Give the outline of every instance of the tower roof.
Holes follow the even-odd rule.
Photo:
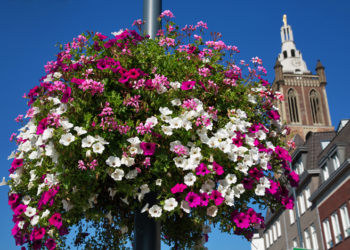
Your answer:
[[[302,53],[298,50],[296,48],[294,40],[293,33],[291,26],[287,22],[287,16],[284,14],[283,19],[284,24],[281,28],[281,32],[282,50],[278,57],[278,59],[283,67],[283,73],[298,74],[310,74],[310,72],[307,68],[306,62],[302,59]]]
[[[317,64],[316,69],[320,68],[324,68],[322,64],[319,59],[318,60]]]

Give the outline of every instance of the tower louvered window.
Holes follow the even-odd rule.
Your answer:
[[[318,93],[316,90],[312,90],[310,93],[310,100],[312,113],[313,119],[313,123],[318,123],[318,124],[322,123],[321,109],[320,104],[320,98]]]
[[[290,89],[288,92],[288,100],[290,116],[291,123],[299,123],[299,117],[297,101],[297,94],[295,90],[294,89]]]

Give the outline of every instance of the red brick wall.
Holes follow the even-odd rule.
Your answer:
[[[334,235],[332,222],[331,218],[331,214],[337,210],[338,217],[343,240],[332,248],[332,250],[350,250],[350,237],[344,239],[345,237],[342,223],[341,216],[339,208],[345,203],[347,204],[348,211],[350,211],[349,198],[350,200],[350,180],[347,180],[342,186],[338,188],[336,192],[329,196],[318,209],[319,209],[319,213],[324,243],[325,249],[327,245],[325,239],[325,235],[322,221],[328,218],[330,224],[332,239],[335,244],[335,239]]]

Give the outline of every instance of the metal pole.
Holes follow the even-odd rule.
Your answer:
[[[143,3],[143,21],[147,21],[146,22],[143,27],[143,33],[145,30],[147,34],[149,34],[151,39],[154,39],[159,29],[161,29],[161,24],[159,27],[159,23],[157,20],[162,11],[162,0],[144,0]]]
[[[157,223],[154,218],[148,216],[148,212],[141,213],[140,209],[135,209],[134,220],[134,250],[160,250],[160,232],[161,234],[160,226],[160,222],[158,219]],[[143,204],[148,203],[150,207],[158,203],[157,198],[157,192],[151,192],[146,194],[143,200]]]
[[[303,239],[301,231],[300,221],[299,217],[298,208],[297,202],[298,203],[296,195],[295,188],[293,188],[293,195],[296,202],[296,218],[297,222],[298,234],[300,243],[300,247],[303,248]]]

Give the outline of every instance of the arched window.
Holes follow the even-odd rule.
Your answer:
[[[310,93],[310,100],[312,113],[313,119],[313,123],[316,123],[321,124],[322,122],[322,117],[321,110],[320,99],[319,95],[317,91],[313,89]]]
[[[284,58],[287,58],[287,51],[283,51]]]
[[[295,57],[295,50],[293,48],[291,51],[291,56],[294,57]]]
[[[297,94],[295,90],[294,89],[290,89],[288,92],[288,101],[290,117],[291,123],[299,123],[298,105],[297,104]]]

